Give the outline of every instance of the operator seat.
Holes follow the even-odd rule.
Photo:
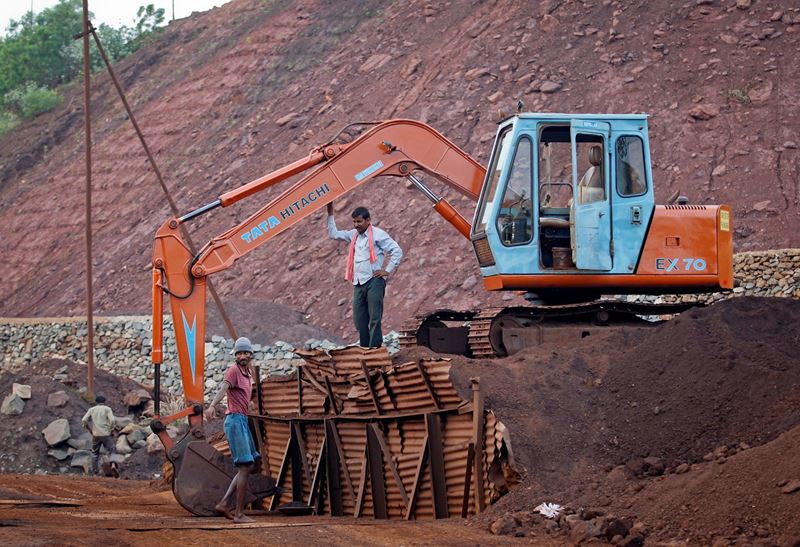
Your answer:
[[[604,191],[604,185],[602,163],[603,158],[602,147],[599,145],[594,145],[589,150],[589,160],[590,166],[586,171],[578,183],[579,199],[579,204],[588,203],[596,201],[600,201],[605,198]]]

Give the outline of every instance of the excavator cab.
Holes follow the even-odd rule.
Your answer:
[[[635,271],[646,238],[649,222],[655,208],[650,163],[646,115],[589,115],[578,117],[561,114],[519,114],[500,124],[473,224],[471,236],[487,289],[526,289],[553,295],[572,285],[564,278],[579,275],[630,275]],[[579,282],[573,286],[572,297],[580,291]],[[595,282],[591,297],[597,296]]]

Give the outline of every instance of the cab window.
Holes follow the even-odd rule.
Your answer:
[[[519,140],[515,151],[511,168],[503,195],[497,218],[497,230],[501,240],[506,245],[514,245],[528,243],[532,238],[533,213],[532,208],[532,143],[529,138],[524,137]]]
[[[644,147],[642,139],[637,136],[621,136],[616,143],[616,185],[618,194],[623,197],[637,196],[645,193],[647,189],[645,173]]]
[[[488,177],[481,200],[482,201],[479,213],[477,217],[479,227],[475,231],[480,232],[485,231],[486,225],[493,206],[493,202],[503,168],[511,147],[512,126],[508,126],[499,136],[490,167],[487,173]]]
[[[547,213],[567,213],[573,192],[571,180],[572,176],[572,162],[569,126],[561,125],[553,125],[541,128],[539,139],[538,169],[539,189],[539,201],[541,211]]]

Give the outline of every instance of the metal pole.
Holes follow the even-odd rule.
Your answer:
[[[177,219],[180,215],[178,208],[167,187],[136,120],[124,93],[97,34],[92,27],[90,31],[93,36],[99,52],[122,102],[127,114],[142,145],[151,166],[166,197],[172,213]],[[206,278],[207,288],[218,309],[232,339],[238,338],[235,328],[223,305],[222,301],[210,279]],[[192,254],[196,254],[196,247],[184,225],[180,223],[180,230]]]
[[[93,312],[92,253],[91,206],[91,127],[90,94],[89,19],[88,0],[83,0],[83,48],[84,106],[85,148],[86,178],[85,215],[86,271],[87,329],[88,338],[87,343],[87,387],[86,398],[90,401],[94,401],[94,335]]]

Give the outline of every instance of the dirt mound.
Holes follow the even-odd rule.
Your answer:
[[[68,420],[72,440],[76,439],[86,432],[81,423],[81,419],[90,405],[82,396],[83,391],[78,387],[86,384],[86,365],[63,359],[51,359],[31,364],[24,372],[14,374],[7,372],[0,374],[0,395],[4,397],[11,392],[13,382],[31,386],[31,398],[26,401],[22,415],[3,416],[0,422],[0,444],[3,448],[0,457],[0,472],[11,473],[58,472],[84,472],[77,468],[70,468],[70,457],[60,462],[47,454],[49,448],[41,432],[53,421],[62,417]],[[133,380],[119,377],[98,369],[95,375],[95,393],[106,397],[106,403],[113,411],[116,416],[126,416],[129,411],[123,400],[126,393],[142,388]],[[123,475],[128,478],[152,478],[154,472],[159,472],[163,459],[163,453],[158,458],[148,457],[144,449],[135,451],[129,465],[123,464]],[[67,401],[62,407],[47,407],[48,395],[60,391],[66,392]],[[145,452],[144,456],[136,456],[138,452]]]
[[[754,445],[763,444],[800,422],[800,368],[796,351],[800,344],[800,301],[784,299],[743,298],[730,300],[705,309],[693,310],[667,323],[622,354],[609,368],[600,391],[600,409],[608,428],[605,440],[618,461],[628,455],[662,457],[667,465],[697,461],[716,446],[744,442]]]
[[[239,335],[248,337],[255,342],[263,344],[273,344],[279,340],[300,347],[309,339],[328,340],[339,343],[344,341],[336,335],[325,331],[308,322],[304,313],[295,309],[268,301],[247,299],[226,299],[224,303],[226,311],[232,319]],[[230,337],[217,307],[211,303],[207,309],[207,338],[213,335]]]
[[[467,390],[470,377],[479,376],[488,404],[509,429],[516,463],[527,471],[524,482],[490,511],[485,518],[532,509],[547,500],[575,507],[615,508],[618,514],[645,519],[653,536],[676,537],[687,534],[695,539],[743,533],[782,537],[800,509],[800,496],[780,498],[780,503],[771,504],[776,481],[793,479],[788,462],[783,460],[769,480],[729,465],[723,473],[681,475],[681,480],[671,478],[679,468],[681,473],[708,460],[704,468],[713,469],[728,460],[753,462],[746,465],[770,467],[770,458],[779,459],[780,448],[797,441],[800,422],[800,365],[794,355],[800,341],[800,302],[787,299],[743,298],[725,301],[708,308],[692,310],[674,320],[652,328],[583,339],[570,348],[531,348],[503,360],[481,361],[456,357],[451,373],[459,389]],[[726,496],[726,484],[736,484],[744,499],[756,500],[745,516],[734,512],[724,519],[699,516],[685,525],[669,509],[688,489],[678,485],[695,477],[700,481],[689,490],[704,493],[709,505]],[[676,486],[674,492],[648,490],[659,480],[647,477],[666,473]],[[401,352],[395,359],[415,359],[426,351]],[[731,511],[742,502],[736,494],[727,500]],[[716,481],[711,491],[702,491],[702,481]],[[751,457],[748,447],[765,445]],[[696,500],[687,507],[706,507]],[[738,522],[738,533],[728,524]]]

